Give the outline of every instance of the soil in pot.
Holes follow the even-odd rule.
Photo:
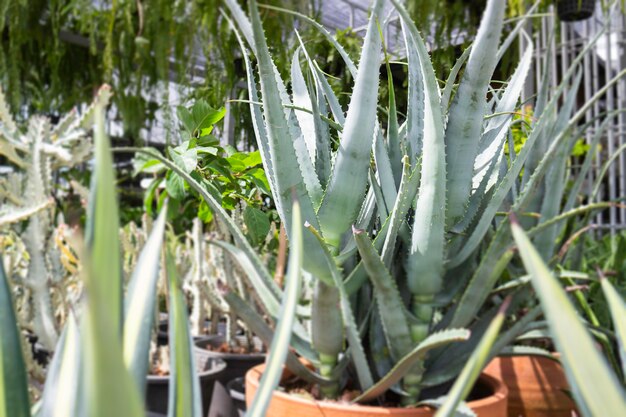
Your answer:
[[[210,407],[215,381],[221,377],[225,371],[227,365],[223,360],[213,357],[199,357],[196,354],[195,361],[199,379],[203,411],[203,415],[207,415]],[[148,375],[147,379],[146,398],[146,406],[147,410],[152,412],[166,414],[168,410],[169,388],[169,375]],[[164,373],[162,369],[160,373]]]
[[[386,416],[425,417],[434,416],[435,411],[427,407],[409,408],[357,405],[351,404],[347,401],[320,401],[312,399],[309,392],[309,398],[275,390],[266,414],[267,417],[372,417]],[[506,416],[507,408],[507,388],[502,382],[486,374],[482,374],[477,385],[485,397],[469,401],[468,406],[475,411],[478,417],[501,417]],[[246,375],[246,403],[250,405],[258,388],[261,376],[265,368],[264,363],[251,369]],[[282,382],[286,381],[294,376],[286,369],[283,373]]]
[[[196,347],[196,357],[213,357],[222,359],[228,364],[225,372],[219,379],[224,386],[233,379],[244,377],[247,371],[251,368],[264,362],[265,356],[263,345],[260,339],[255,337],[253,343],[253,351],[250,352],[231,347],[227,344],[224,336],[211,336],[204,338],[196,339],[194,343]],[[237,336],[234,340],[243,339],[244,336]],[[245,343],[239,343],[239,345],[245,345]]]
[[[576,410],[574,402],[568,394],[569,388],[563,369],[558,360],[539,356],[514,356],[510,357],[497,357],[488,364],[484,371],[487,374],[504,381],[509,390],[508,417],[572,417],[572,411]]]

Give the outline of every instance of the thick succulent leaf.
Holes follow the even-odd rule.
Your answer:
[[[230,11],[246,41],[254,54],[257,55],[256,46],[253,34],[252,26],[244,11],[236,0],[225,0],[226,5]]]
[[[286,279],[284,297],[282,301],[280,318],[277,323],[275,333],[270,348],[264,371],[257,391],[246,415],[253,417],[264,417],[273,392],[279,383],[285,361],[287,356],[292,334],[292,327],[298,302],[302,277],[303,251],[302,221],[298,203],[294,202],[292,212],[294,225],[290,242],[289,264]]]
[[[392,0],[407,30],[408,47],[414,50],[422,70],[422,80],[414,80],[424,84],[424,134],[420,184],[415,211],[413,231],[407,265],[408,284],[413,294],[433,295],[440,289],[443,269],[444,245],[444,233],[446,206],[446,160],[443,122],[440,105],[439,90],[436,77],[424,42],[404,8],[397,0]]]
[[[386,338],[393,359],[397,361],[411,351],[412,343],[408,321],[403,308],[404,304],[395,281],[385,266],[371,241],[364,231],[355,229],[354,234],[358,249],[364,266],[374,286],[374,293]]]
[[[492,347],[498,336],[501,327],[505,318],[505,313],[508,306],[509,302],[505,301],[500,310],[489,326],[458,377],[448,393],[444,402],[434,415],[437,417],[445,417],[454,416],[455,411],[460,403],[467,397],[472,389],[482,370],[486,364]]]
[[[148,371],[150,343],[153,328],[154,314],[157,296],[157,282],[159,278],[159,266],[161,258],[161,250],[165,228],[167,209],[167,204],[162,207],[161,212],[153,227],[149,237],[139,256],[134,270],[131,276],[125,299],[124,323],[123,332],[123,349],[125,362],[133,375],[141,394],[145,391],[146,376]]]
[[[114,173],[108,138],[104,133],[104,115],[102,106],[95,106],[95,117],[96,165],[92,182],[92,209],[89,214],[88,242],[90,251],[86,252],[83,257],[84,276],[87,299],[81,336],[85,354],[83,381],[86,391],[85,403],[88,415],[92,417],[133,416],[143,415],[144,405],[136,385],[124,363],[121,341],[122,286],[118,231],[118,212]]]
[[[601,285],[610,310],[615,331],[621,362],[622,372],[626,372],[626,304],[624,300],[607,278],[601,279]]]
[[[328,40],[341,56],[352,76],[356,79],[358,70],[345,50],[330,32],[322,25],[313,19],[303,14],[287,9],[264,4],[259,6],[268,9],[278,11],[295,16],[305,22],[310,24],[321,34]]]
[[[388,121],[387,132],[387,146],[389,158],[392,168],[396,187],[399,187],[401,179],[403,167],[402,161],[403,149],[407,145],[400,139],[399,130],[398,116],[395,97],[395,91],[391,69],[387,59],[387,64],[389,95]]]
[[[441,110],[443,114],[447,114],[450,101],[455,83],[458,75],[462,67],[467,60],[471,51],[471,46],[464,50],[460,57],[456,61],[449,74],[444,88],[442,92],[441,99]]]
[[[48,208],[54,204],[54,199],[49,199],[39,203],[29,206],[22,208],[14,208],[5,214],[0,216],[0,226],[6,226],[27,219],[32,216],[43,210]]]
[[[202,417],[202,409],[199,380],[193,350],[192,340],[189,328],[189,322],[185,300],[185,296],[182,290],[176,271],[176,267],[172,254],[167,251],[165,258],[169,295],[169,337],[170,365],[168,411],[168,417]]]
[[[349,297],[345,289],[342,274],[336,262],[318,231],[308,225],[308,229],[316,236],[326,255],[326,261],[330,270],[336,287],[339,293],[341,313],[346,332],[346,336],[349,346],[351,358],[354,363],[357,375],[361,389],[365,390],[373,385],[373,379],[361,340],[361,338],[352,309]]]
[[[346,232],[357,217],[365,195],[369,165],[369,157],[376,124],[376,117],[381,45],[381,41],[377,28],[377,22],[382,6],[382,0],[375,1],[369,22],[355,83],[341,138],[341,145],[336,156],[331,177],[318,213],[322,232],[326,240],[335,247],[339,246],[341,235]]]
[[[447,164],[449,168],[447,196],[448,223],[453,224],[464,214],[465,208],[471,192],[471,180],[482,126],[485,107],[485,98],[491,77],[497,63],[497,56],[493,52],[497,49],[503,24],[504,12],[506,2],[502,0],[489,0],[482,20],[468,59],[468,63],[451,106],[445,135]]]
[[[83,389],[80,383],[82,357],[79,330],[74,314],[70,312],[65,329],[60,338],[53,357],[49,365],[41,402],[40,417],[62,417],[78,415],[78,407]]]
[[[288,116],[292,110],[284,109],[286,91],[270,55],[263,31],[259,15],[255,1],[250,1],[250,9],[252,27],[262,91],[263,109],[268,136],[270,154],[277,191],[273,194],[275,199],[280,201],[279,205],[282,211],[281,218],[285,224],[288,235],[291,235],[292,221],[291,209],[293,197],[297,199],[300,203],[304,219],[315,226],[319,226],[314,207],[317,194],[321,194],[321,186],[313,167],[311,159],[307,157],[305,144],[301,137],[291,135],[292,131],[296,135],[295,127]],[[305,247],[308,255],[305,260],[305,269],[312,273],[325,273],[319,266],[324,265],[323,256],[317,244],[312,236],[305,236]]]
[[[511,227],[523,262],[532,279],[532,284],[538,296],[549,324],[552,335],[557,348],[575,399],[587,416],[621,415],[626,413],[626,394],[615,376],[594,344],[593,338],[589,334],[564,290],[550,272],[540,256],[516,221]]]
[[[337,123],[343,127],[345,124],[345,115],[337,97],[331,87],[325,75],[317,63],[313,61],[318,78],[323,91],[331,110],[334,119]]]
[[[412,164],[416,159],[422,150],[424,133],[424,120],[425,106],[430,105],[425,99],[424,83],[423,80],[424,77],[423,70],[415,43],[410,33],[406,23],[402,21],[402,29],[407,53],[408,65],[408,81],[407,104],[406,127],[406,152],[409,156]]]
[[[30,417],[30,410],[26,368],[22,353],[21,340],[22,336],[17,326],[18,321],[14,311],[10,287],[4,269],[4,264],[0,258],[0,329],[2,336],[0,340],[0,417]]]
[[[385,376],[369,389],[357,397],[353,402],[367,402],[372,400],[381,395],[404,377],[408,372],[412,370],[414,365],[425,360],[427,353],[433,349],[455,342],[464,341],[468,339],[470,335],[469,330],[463,329],[448,329],[430,335],[409,353],[398,361],[394,367]]]
[[[390,211],[397,196],[397,189],[392,165],[387,148],[384,143],[384,139],[380,129],[379,123],[376,125],[375,136],[373,150],[374,158],[377,170],[375,174],[381,187],[382,192],[386,205]]]
[[[95,120],[94,134],[95,146],[95,163],[94,174],[92,178],[91,191],[86,229],[86,242],[91,255],[92,262],[93,276],[90,280],[101,297],[105,300],[116,340],[121,341],[123,313],[122,296],[122,266],[121,251],[119,239],[119,219],[116,189],[116,181],[109,141],[104,130],[104,107],[98,105],[94,108]]]
[[[316,150],[315,126],[313,116],[313,112],[311,106],[312,101],[300,64],[300,54],[302,47],[300,46],[295,51],[292,59],[291,68],[291,79],[293,99],[293,105],[299,107],[310,110],[309,112],[297,111],[295,113],[305,141],[307,149],[311,159],[315,158]]]

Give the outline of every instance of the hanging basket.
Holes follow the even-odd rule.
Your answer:
[[[590,18],[593,14],[595,7],[596,0],[557,0],[557,12],[561,21],[567,22],[584,20]]]

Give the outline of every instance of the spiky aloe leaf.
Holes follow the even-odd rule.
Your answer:
[[[97,287],[96,291],[107,301],[113,331],[119,341],[121,341],[122,329],[122,267],[121,250],[119,242],[119,214],[115,187],[116,181],[109,141],[104,130],[104,107],[98,103],[93,110],[95,117],[94,137],[95,145],[94,155],[96,163],[93,176],[86,229],[86,243],[92,257],[94,277],[90,281]]]
[[[436,348],[455,342],[468,340],[470,333],[468,329],[448,329],[430,335],[409,353],[400,359],[390,371],[374,385],[357,397],[353,402],[367,402],[372,400],[381,395],[404,377],[412,368],[416,364],[425,360],[427,353]]]
[[[502,0],[489,0],[482,20],[470,53],[466,69],[450,109],[445,138],[447,148],[446,159],[449,168],[448,179],[447,199],[448,205],[447,210],[448,224],[452,225],[463,215],[470,195],[474,160],[477,153],[485,108],[485,98],[491,77],[497,63],[497,56],[493,52],[497,49],[502,29],[506,2]]]
[[[447,114],[449,105],[456,79],[462,67],[467,60],[471,51],[471,46],[466,48],[461,55],[457,60],[451,70],[446,81],[446,83],[441,96],[441,108],[443,114]]]
[[[435,294],[441,287],[444,251],[444,233],[446,206],[446,160],[443,121],[441,112],[439,90],[436,77],[424,42],[405,9],[397,0],[392,0],[407,30],[408,47],[418,56],[423,79],[414,81],[424,83],[424,136],[420,184],[415,211],[413,231],[407,265],[408,284],[413,295],[419,294],[429,296]]]
[[[436,417],[446,417],[453,416],[456,409],[460,402],[464,400],[470,392],[484,367],[490,354],[491,348],[498,336],[501,327],[505,319],[505,313],[511,300],[506,300],[502,305],[498,313],[489,326],[458,377],[447,395],[443,405],[439,408],[435,414]]]
[[[166,251],[165,259],[168,283],[170,309],[169,314],[169,342],[171,369],[169,380],[168,417],[202,417],[202,410],[199,381],[194,358],[192,340],[189,328],[189,323],[185,299],[176,271],[176,266],[170,252]]]
[[[73,416],[79,414],[80,400],[83,390],[80,384],[82,356],[78,324],[74,315],[71,311],[66,322],[66,327],[59,340],[52,360],[49,366],[41,402],[41,409],[39,417],[60,417]]]
[[[371,241],[364,231],[356,229],[353,232],[363,264],[375,288],[374,293],[388,345],[393,359],[398,360],[411,351],[412,341],[408,321],[403,309],[403,302],[395,281],[382,261]]]
[[[146,376],[148,371],[150,343],[152,333],[157,293],[157,282],[159,278],[159,267],[161,256],[161,250],[164,233],[167,210],[167,204],[165,204],[153,227],[149,237],[139,256],[134,270],[131,276],[125,299],[124,323],[123,332],[123,348],[125,363],[132,373],[141,394],[145,391]]]
[[[411,163],[413,163],[422,150],[424,131],[424,114],[425,108],[428,104],[425,99],[425,95],[423,78],[424,78],[422,65],[418,54],[406,23],[402,21],[402,30],[407,52],[408,66],[408,93],[406,127],[406,151],[410,158]]]
[[[621,363],[622,368],[622,372],[626,373],[626,304],[623,299],[608,279],[604,278],[601,281],[601,285],[611,313],[613,323],[615,330]]]
[[[289,264],[286,278],[285,295],[282,301],[280,320],[278,321],[266,363],[266,367],[247,415],[253,417],[264,417],[273,392],[279,382],[282,373],[283,365],[287,356],[292,334],[292,325],[294,321],[296,307],[298,303],[301,283],[303,259],[304,255],[303,250],[302,221],[298,204],[296,201],[292,210],[294,229],[293,227],[290,243]]]
[[[375,1],[369,22],[355,83],[343,131],[341,135],[341,144],[334,162],[333,169],[322,203],[318,212],[322,232],[326,240],[335,247],[339,246],[341,235],[347,231],[356,218],[365,196],[370,150],[375,131],[381,44],[381,40],[377,30],[376,22],[382,9],[382,0]]]
[[[562,362],[575,399],[584,415],[590,416],[621,415],[626,413],[626,394],[615,376],[610,370],[605,360],[597,349],[592,338],[583,324],[564,290],[550,272],[541,257],[517,222],[512,222],[511,228],[523,262],[532,280],[532,284],[537,293],[550,327],[553,339],[561,356]]]
[[[143,415],[143,402],[136,386],[124,363],[121,341],[122,294],[121,263],[118,235],[118,211],[112,160],[108,139],[104,132],[104,109],[97,104],[94,110],[95,126],[96,156],[92,188],[92,205],[89,215],[88,241],[90,250],[83,257],[85,287],[87,294],[87,303],[81,335],[85,354],[84,382],[87,394],[85,401],[88,415],[92,417],[135,416]]]
[[[11,293],[4,269],[4,264],[0,258],[0,330],[2,334],[0,341],[0,417],[30,417],[30,410],[26,370],[22,353],[21,340],[21,335],[17,325],[17,318],[14,311]]]

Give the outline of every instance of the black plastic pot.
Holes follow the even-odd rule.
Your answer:
[[[163,346],[167,345],[169,340],[168,327],[168,320],[162,320],[159,324],[157,334],[157,346]],[[218,334],[222,335],[226,335],[226,323],[221,321],[218,325]],[[205,329],[209,329],[211,324],[210,320],[206,320],[205,325]],[[206,337],[206,335],[202,336],[193,336],[194,340],[203,339],[201,338]]]
[[[596,0],[557,0],[557,13],[561,21],[569,22],[585,20],[591,17],[594,13]]]
[[[222,360],[214,357],[199,357],[196,355],[195,360],[200,382],[200,388],[202,401],[203,415],[207,415],[210,407],[215,381],[221,378],[225,372],[227,364]],[[148,375],[147,379],[146,400],[146,407],[148,411],[159,413],[167,414],[168,409],[169,389],[169,376],[162,376]]]
[[[244,417],[246,412],[245,391],[245,382],[244,377],[240,377],[230,381],[227,385],[226,388],[231,399],[235,413],[233,417]]]
[[[232,380],[236,378],[244,377],[246,372],[251,368],[265,361],[265,353],[252,353],[246,354],[224,353],[217,352],[207,349],[207,346],[217,348],[224,343],[225,337],[220,335],[205,338],[201,338],[194,341],[196,348],[196,357],[201,358],[218,358],[224,360],[227,364],[226,371],[219,377],[219,381],[225,386]],[[254,338],[254,344],[259,350],[263,347],[260,339]]]

